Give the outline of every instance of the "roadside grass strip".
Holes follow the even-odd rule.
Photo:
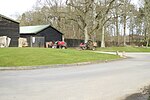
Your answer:
[[[0,51],[0,67],[8,67],[25,66],[31,66],[46,65],[63,64],[70,64],[86,62],[97,61],[107,61],[121,58],[119,56],[107,54],[97,53],[89,51],[81,51],[73,49],[58,49],[40,48],[1,48]]]

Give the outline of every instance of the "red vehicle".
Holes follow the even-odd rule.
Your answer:
[[[86,50],[87,48],[85,43],[80,43],[80,47],[82,50]]]
[[[63,41],[56,41],[53,46],[53,48],[63,48],[67,49],[67,43]]]
[[[93,40],[88,40],[87,43],[80,43],[80,48],[83,50],[95,50],[97,46],[97,43],[92,41]]]

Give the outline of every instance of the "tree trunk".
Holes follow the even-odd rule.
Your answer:
[[[123,40],[123,45],[126,46],[126,22],[127,10],[126,4],[127,4],[126,0],[124,0],[124,12],[123,19],[124,29],[123,27],[124,31]]]
[[[86,25],[84,29],[84,33],[85,39],[84,41],[86,44],[89,39],[88,30],[87,31],[87,26]]]
[[[147,39],[146,47],[150,46],[149,45],[149,39]]]
[[[115,10],[115,16],[116,16],[115,20],[116,18],[115,22],[116,32],[117,37],[116,35],[117,39],[116,37],[115,42],[117,42],[117,46],[119,46],[119,27],[118,23],[119,25],[118,16],[118,7],[116,7]],[[118,3],[118,1],[115,1],[116,6]]]
[[[116,23],[116,27],[117,39],[117,46],[119,46],[119,32],[118,19],[118,15],[117,13]]]
[[[134,30],[133,32],[134,29],[132,27],[132,45],[134,42],[134,36],[133,38],[134,34]]]
[[[123,45],[126,46],[126,15],[124,15],[124,32],[123,41]]]
[[[146,47],[150,46],[149,45],[150,35],[149,29],[150,30],[148,27],[147,32],[147,42]],[[148,24],[147,26],[149,26]]]
[[[102,30],[101,43],[101,47],[105,47],[105,28],[106,27],[102,26]]]

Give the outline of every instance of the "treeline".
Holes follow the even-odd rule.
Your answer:
[[[132,5],[131,0],[37,0],[36,6],[35,6],[33,10],[23,13],[20,17],[19,15],[18,20],[22,26],[27,25],[32,25],[49,24],[56,28],[65,34],[65,38],[72,39],[84,39],[85,42],[90,39],[94,41],[101,41],[101,47],[105,47],[105,43],[112,42],[118,46],[124,46],[128,44],[126,43],[132,44],[143,43],[147,46],[149,45],[150,35],[150,4],[149,0],[145,0],[141,1],[141,5],[138,9],[133,3]]]

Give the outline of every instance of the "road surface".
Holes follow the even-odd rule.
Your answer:
[[[88,65],[76,66],[71,67],[53,68],[41,69],[31,70],[9,71],[0,71],[0,100],[120,100],[125,96],[131,93],[137,92],[140,88],[146,85],[150,84],[150,53],[139,53],[141,54],[133,53],[128,53],[127,55],[133,58],[116,61],[104,63]]]

